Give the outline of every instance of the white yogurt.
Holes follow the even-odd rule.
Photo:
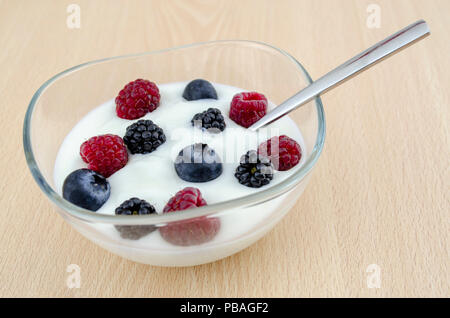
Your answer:
[[[181,96],[187,83],[179,82],[159,85],[161,100],[159,108],[139,119],[133,120],[120,119],[116,114],[114,99],[108,101],[91,111],[71,130],[60,147],[55,163],[54,174],[55,189],[61,194],[64,180],[74,170],[88,167],[81,159],[79,152],[81,144],[91,137],[103,134],[115,134],[123,137],[128,126],[140,119],[149,119],[162,128],[167,138],[166,142],[149,154],[130,154],[127,165],[108,178],[111,188],[110,198],[96,213],[114,214],[114,210],[124,201],[132,197],[136,197],[148,201],[160,214],[169,199],[178,191],[189,186],[199,188],[207,203],[211,204],[244,196],[264,189],[280,182],[297,171],[301,167],[307,156],[305,145],[300,131],[296,124],[287,116],[270,125],[268,129],[255,133],[238,125],[228,117],[230,101],[235,94],[246,90],[219,84],[213,84],[218,94],[218,100],[207,99],[194,101],[187,101]],[[272,136],[285,134],[300,143],[303,153],[301,162],[289,171],[275,171],[274,177],[270,184],[258,189],[251,188],[241,185],[234,176],[234,172],[239,163],[240,156]],[[197,142],[206,143],[218,153],[223,162],[223,174],[216,179],[205,183],[190,183],[178,178],[174,168],[174,159],[182,148]],[[253,213],[249,212],[242,215],[233,212],[232,217],[221,218],[221,229],[213,241],[205,244],[225,242],[246,232],[266,218],[278,208],[278,199],[265,203],[265,209],[259,209]],[[153,250],[168,256],[173,251],[189,252],[190,247],[174,246],[162,239],[158,230],[136,241],[123,240],[111,224],[94,225],[97,229],[115,240],[127,241],[126,245],[149,251]],[[220,109],[225,118],[227,128],[222,132],[214,135],[191,126],[191,117],[211,107]],[[156,262],[140,257],[135,257],[136,251],[129,251],[134,254],[128,258],[152,264]],[[125,251],[116,252],[127,258]]]

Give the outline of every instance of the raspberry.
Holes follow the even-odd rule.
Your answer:
[[[187,187],[177,192],[175,196],[170,199],[164,208],[162,212],[170,212],[182,210],[199,207],[207,205],[206,201],[203,198],[199,189],[192,187]]]
[[[128,160],[128,154],[122,138],[116,135],[108,134],[92,137],[83,143],[80,148],[80,154],[84,162],[88,163],[88,168],[99,173],[105,177],[108,177],[125,166]]]
[[[269,156],[273,165],[276,170],[283,171],[289,170],[293,167],[298,164],[301,158],[302,154],[300,146],[296,141],[285,135],[282,135],[278,137],[273,137],[265,142],[259,145],[258,149],[258,153],[265,156]]]
[[[126,119],[136,119],[142,117],[147,113],[155,110],[159,106],[160,98],[159,90],[155,83],[142,79],[138,79],[127,84],[119,93],[115,100],[116,104],[116,112],[118,117]]]
[[[167,241],[175,245],[183,246],[198,245],[212,240],[220,229],[220,220],[217,218],[209,218],[205,216],[187,220],[173,222],[159,229],[161,236]],[[207,205],[206,201],[202,197],[199,189],[191,187],[187,187],[180,191],[173,197],[171,198],[162,211],[166,213],[193,208],[199,207]]]
[[[255,92],[242,92],[244,93],[239,93],[234,96],[231,102],[230,108],[229,117],[238,124],[246,128],[247,128],[256,122],[260,119],[266,114],[267,110],[268,103],[266,97],[262,94]]]

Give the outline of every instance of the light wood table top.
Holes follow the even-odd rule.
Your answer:
[[[1,167],[0,200],[3,211],[0,223],[0,296],[95,296],[196,297],[209,296],[228,297],[251,296],[295,297],[308,296],[450,296],[449,245],[449,197],[450,21],[450,0],[389,0],[199,1],[49,1],[3,0],[0,4],[0,47]],[[159,268],[131,262],[105,251],[80,235],[63,220],[35,183],[26,165],[22,145],[22,124],[27,105],[36,89],[51,76],[69,67],[94,59],[159,49],[195,42],[220,39],[248,39],[266,42],[289,52],[305,65],[314,79],[369,46],[421,17],[428,22],[433,33],[430,37],[323,96],[327,121],[326,145],[308,187],[290,213],[266,236],[248,249],[218,262],[189,268]],[[66,24],[67,6],[75,2],[82,8],[80,29],[69,29]],[[81,289],[69,289],[66,285],[68,264],[78,264],[81,269]],[[381,8],[380,28],[367,28],[368,6],[375,1]],[[367,269],[370,264],[378,264],[381,275],[381,288],[367,288]]]

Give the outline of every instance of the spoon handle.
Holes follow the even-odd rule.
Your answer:
[[[254,131],[273,122],[311,100],[315,97],[335,87],[341,83],[374,65],[378,62],[391,55],[398,52],[402,49],[427,36],[430,32],[427,23],[423,20],[419,20],[385,39],[359,54],[349,60],[323,76],[282,103],[258,121],[248,128]]]

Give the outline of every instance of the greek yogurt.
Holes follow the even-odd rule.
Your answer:
[[[167,140],[150,154],[130,154],[127,165],[108,178],[111,188],[110,197],[96,213],[113,215],[116,208],[124,201],[134,197],[145,200],[154,206],[157,212],[161,213],[168,200],[177,192],[186,187],[197,187],[208,204],[234,199],[266,189],[282,181],[296,172],[303,164],[307,157],[307,151],[301,132],[293,120],[286,116],[270,125],[268,128],[253,132],[238,125],[228,117],[230,102],[234,95],[245,90],[230,86],[213,83],[219,99],[206,99],[191,101],[185,100],[182,95],[187,82],[177,82],[158,85],[161,97],[159,108],[141,118],[134,120],[121,119],[116,115],[114,99],[109,100],[91,111],[71,130],[62,143],[57,156],[54,168],[54,180],[55,188],[62,196],[62,188],[65,178],[74,170],[88,167],[79,154],[81,144],[91,137],[104,134],[114,134],[123,137],[128,126],[141,119],[149,119],[163,129]],[[299,164],[287,171],[275,171],[271,183],[260,188],[250,188],[240,184],[234,176],[240,157],[250,149],[257,149],[257,145],[273,136],[286,135],[297,141],[302,149],[302,158]],[[200,264],[208,259],[197,253],[188,253],[199,247],[185,247],[175,246],[167,242],[155,231],[137,240],[128,240],[121,238],[114,226],[109,224],[92,224],[96,228],[114,241],[124,244],[114,252],[137,261],[159,265],[157,258],[165,258],[163,263],[175,253],[184,253],[191,257],[173,258],[173,266]],[[179,178],[174,168],[174,161],[179,151],[185,147],[198,142],[207,144],[221,157],[223,164],[223,172],[217,179],[203,183],[190,183]],[[221,219],[221,227],[213,241],[206,243],[210,245],[224,243],[247,232],[272,214],[279,206],[280,201],[276,199],[265,203],[263,208],[241,214],[235,213]],[[225,118],[226,128],[223,132],[214,134],[192,126],[191,120],[195,114],[202,112],[209,108],[218,108]],[[104,246],[112,251],[114,246]],[[207,248],[201,253],[211,253]],[[269,110],[275,106],[269,102]]]

